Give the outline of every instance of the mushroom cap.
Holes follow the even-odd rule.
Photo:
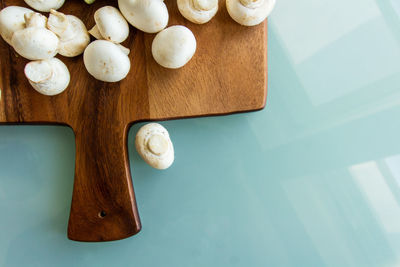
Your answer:
[[[164,0],[134,0],[136,1],[128,0],[118,0],[119,9],[128,22],[136,28],[144,32],[151,33],[155,33],[160,31],[166,27],[168,23],[169,16],[167,8],[163,1]]]
[[[127,22],[121,13],[117,8],[110,6],[105,6],[100,8],[95,12],[94,17],[98,30],[103,38],[106,40],[111,41],[116,43],[120,43],[127,39],[129,32],[129,26]]]
[[[252,26],[257,25],[264,21],[269,15],[273,9],[275,5],[276,0],[226,0],[226,4],[227,10],[229,14],[232,18],[234,20],[240,24],[246,26]]]
[[[178,24],[177,26],[172,26],[165,29],[158,33],[155,37],[152,44],[152,54],[156,62],[162,66],[166,68],[170,68],[174,69],[179,68],[185,65],[193,56],[196,50],[196,41],[195,37],[191,31],[187,28]]]
[[[171,166],[174,160],[174,149],[168,131],[161,125],[157,123],[150,123],[141,127],[138,132],[135,139],[135,147],[139,154],[144,160],[148,164],[153,167],[159,169],[165,169]]]
[[[54,10],[50,10],[51,14],[50,15],[47,23],[47,27],[58,36],[60,40],[58,52],[60,54],[67,57],[73,57],[82,54],[86,47],[90,41],[90,37],[86,27],[82,21],[78,17],[71,15],[66,15],[60,12]]]
[[[84,64],[88,72],[95,78],[102,81],[107,82],[118,82],[126,77],[130,69],[130,61],[127,55],[115,44],[109,41],[101,40],[96,40],[88,45],[85,50],[83,58],[84,60]]]
[[[60,36],[59,52],[58,53],[64,56],[69,57],[74,57],[82,54],[90,42],[90,37],[86,27],[82,21],[78,17],[71,15],[67,15],[68,20],[71,26],[76,34],[74,37],[70,36]]]
[[[49,12],[51,8],[56,10],[60,8],[64,3],[65,0],[24,0],[26,4],[30,6],[32,8],[38,11],[45,12]]]
[[[218,0],[177,0],[178,8],[183,17],[184,17],[190,21],[197,24],[201,24],[205,23],[209,21],[214,17],[218,10]]]
[[[32,60],[48,59],[53,57],[57,54],[58,50],[59,40],[57,36],[51,31],[44,28],[36,27],[30,27],[19,31],[15,32],[12,38],[11,42],[13,47],[18,54],[25,58]]]
[[[46,60],[32,61],[26,64],[24,71],[26,77],[28,78],[29,82],[35,90],[44,95],[50,95],[48,96],[56,95],[64,91],[68,86],[70,79],[70,75],[68,69],[64,63],[60,60],[56,58],[52,58]]]
[[[0,11],[0,34],[5,41],[9,44],[11,45],[11,42],[12,36],[16,31],[21,30],[25,28],[25,21],[24,14],[33,12],[32,10],[27,8],[16,6],[8,6]]]

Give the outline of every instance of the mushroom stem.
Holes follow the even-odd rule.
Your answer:
[[[120,44],[116,44],[125,55],[129,55],[130,51],[130,49],[125,47],[126,46],[124,46]]]
[[[248,8],[254,9],[259,7],[263,4],[263,0],[239,0],[240,3],[244,6]]]
[[[192,0],[192,4],[194,8],[200,11],[208,11],[214,8],[218,5],[218,0]]]
[[[269,16],[275,5],[276,0],[226,0],[226,7],[229,14],[232,18],[234,20],[240,24],[244,26],[253,26],[257,25],[261,23]]]
[[[25,13],[24,17],[26,26],[26,28],[32,27],[36,27],[45,28],[47,20],[47,18],[39,13],[33,12],[31,13]]]
[[[52,9],[51,8],[50,13],[48,25],[48,28],[58,35],[59,35],[63,34],[68,26],[68,23],[66,15],[62,13],[56,11]]]
[[[101,34],[98,28],[97,23],[92,29],[88,31],[94,38],[98,40],[102,40],[104,39]]]
[[[49,19],[50,21],[48,24],[49,29],[59,36],[60,37],[65,40],[69,40],[73,38],[77,35],[77,33],[74,28],[73,28],[66,15],[53,9],[50,10],[50,15]]]
[[[203,24],[208,22],[214,17],[218,10],[218,0],[177,0],[177,4],[179,11],[185,18],[194,23],[199,24]]]

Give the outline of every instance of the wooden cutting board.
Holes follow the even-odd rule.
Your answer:
[[[181,69],[173,70],[163,68],[154,61],[151,54],[151,44],[155,35],[142,33],[131,27],[130,37],[123,44],[130,48],[131,69],[127,78],[118,83],[106,83],[98,81],[91,77],[84,67],[82,56],[71,58],[58,57],[67,64],[71,74],[71,82],[66,91],[59,95],[51,97],[39,94],[30,86],[23,73],[24,66],[28,61],[19,56],[1,39],[0,44],[0,87],[1,91],[0,110],[0,124],[58,124],[70,126],[75,133],[76,145],[76,159],[74,188],[67,236],[74,241],[106,241],[122,239],[138,233],[141,227],[131,180],[127,149],[127,131],[134,122],[150,120],[160,120],[226,114],[263,109],[265,104],[267,89],[267,23],[252,27],[243,27],[234,22],[229,16],[225,7],[225,1],[220,1],[220,8],[215,18],[205,25],[196,25],[184,19],[178,11],[175,0],[165,0],[170,16],[169,25],[184,25],[191,29],[197,40],[197,50],[191,61]],[[87,5],[81,0],[67,0],[60,11],[80,17],[90,29],[94,24],[93,14],[99,7],[107,5],[116,5],[116,1],[97,0],[93,5]],[[0,0],[1,8],[12,5],[27,6],[22,0]]]

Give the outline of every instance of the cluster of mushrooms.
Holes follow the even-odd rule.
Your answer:
[[[27,8],[15,6],[6,7],[0,11],[0,33],[4,40],[13,47],[18,54],[32,61],[25,66],[25,74],[31,85],[39,92],[46,95],[55,95],[64,91],[69,84],[70,74],[64,63],[55,57],[57,53],[66,57],[74,57],[83,53],[84,64],[87,70],[94,78],[106,82],[117,82],[125,78],[130,70],[129,49],[119,45],[129,36],[129,29],[128,22],[136,28],[147,33],[158,33],[155,37],[152,44],[152,55],[156,62],[166,68],[176,69],[185,65],[193,56],[196,50],[196,40],[194,35],[187,27],[178,25],[166,28],[169,18],[167,7],[162,0],[118,0],[119,10],[111,6],[105,6],[97,10],[94,16],[96,25],[89,31],[78,17],[55,11],[64,4],[64,0],[24,0],[30,7],[41,12],[50,12],[48,19],[41,14]],[[275,5],[275,0],[226,0],[226,6],[229,14],[234,20],[242,25],[249,26],[257,25],[266,19]],[[190,21],[197,24],[202,24],[211,20],[218,11],[218,0],[177,0],[178,8],[181,14]],[[89,32],[96,40],[90,43]]]
[[[177,25],[166,28],[169,20],[169,14],[166,6],[162,0],[118,0],[118,9],[111,6],[105,6],[98,9],[94,14],[95,24],[89,31],[78,17],[55,11],[63,5],[65,0],[24,0],[29,7],[41,12],[49,12],[48,18],[42,14],[25,7],[13,6],[6,7],[0,11],[0,35],[21,56],[31,61],[26,64],[24,72],[27,79],[34,89],[42,94],[51,96],[59,94],[67,88],[70,81],[70,74],[66,65],[59,59],[54,57],[58,54],[67,57],[74,57],[83,54],[84,64],[89,74],[98,80],[106,82],[118,82],[125,78],[130,70],[129,49],[120,44],[129,37],[129,24],[146,33],[157,33],[153,41],[151,50],[154,60],[163,67],[173,69],[181,68],[192,58],[196,50],[196,39],[192,32],[185,26]],[[136,135],[135,145],[138,152],[143,159],[154,168],[163,169],[168,168],[174,160],[174,149],[167,130],[159,124],[151,123],[142,127]],[[225,0],[227,10],[232,19],[244,26],[253,26],[261,23],[268,17],[275,4],[275,0]],[[177,0],[178,8],[183,17],[196,24],[204,24],[211,20],[216,14],[218,10],[218,0]],[[96,41],[90,42],[90,34],[94,37]],[[89,4],[95,0],[84,0]]]

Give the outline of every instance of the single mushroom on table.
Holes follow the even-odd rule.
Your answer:
[[[24,0],[26,4],[30,6],[32,8],[38,11],[45,12],[49,12],[51,8],[56,10],[60,8],[64,3],[65,0]]]
[[[136,136],[135,141],[135,146],[138,153],[143,158],[146,163],[155,168],[160,169],[165,169],[171,166],[174,160],[174,149],[168,131],[161,125],[157,123],[149,123],[140,128]]]
[[[105,6],[95,11],[94,17],[96,24],[89,32],[97,39],[104,39],[116,43],[120,43],[126,40],[129,34],[129,26],[127,22],[123,16],[117,8],[110,6]]]
[[[166,27],[168,23],[169,16],[167,8],[163,0],[118,0],[118,5],[121,12],[129,23],[138,29],[144,32],[149,33],[155,33],[160,31]]]
[[[11,46],[11,40],[13,35],[15,31],[21,30],[25,28],[25,20],[24,15],[27,13],[34,13],[31,9],[26,8],[17,6],[8,6],[0,11],[0,34],[5,41]]]
[[[214,17],[218,10],[218,0],[177,0],[178,8],[183,17],[194,23],[199,24],[203,24],[209,21]]]
[[[53,57],[58,53],[59,40],[56,34],[46,28],[47,18],[39,13],[27,13],[24,15],[26,24],[26,28],[16,31],[13,35],[11,41],[12,46],[18,54],[25,58],[32,60],[48,59]]]
[[[275,5],[276,0],[226,0],[226,4],[227,10],[229,14],[232,18],[234,20],[238,23],[245,26],[252,26],[257,25],[264,21],[269,15],[273,9]]]
[[[157,63],[166,68],[170,68],[174,69],[179,68],[185,65],[193,56],[196,50],[196,41],[195,37],[191,31],[187,28],[178,24],[177,26],[172,26],[165,29],[158,33],[155,37],[152,44],[152,53],[153,57]]]
[[[47,24],[47,28],[54,32],[58,36],[60,41],[58,53],[64,56],[69,57],[74,57],[82,54],[86,47],[90,41],[90,37],[85,25],[78,17],[71,15],[66,15],[51,8],[49,18]]]
[[[130,69],[130,61],[128,56],[125,51],[115,44],[109,41],[103,40],[96,40],[88,45],[85,50],[83,58],[85,67],[89,73],[95,78],[102,81],[107,82],[118,82],[126,77]]]
[[[68,69],[64,63],[60,60],[56,58],[46,59],[47,60],[32,61],[26,64],[24,71],[26,77],[28,78],[29,82],[35,90],[42,94],[50,96],[56,95],[64,91],[67,87],[69,83],[70,79],[70,75]]]

